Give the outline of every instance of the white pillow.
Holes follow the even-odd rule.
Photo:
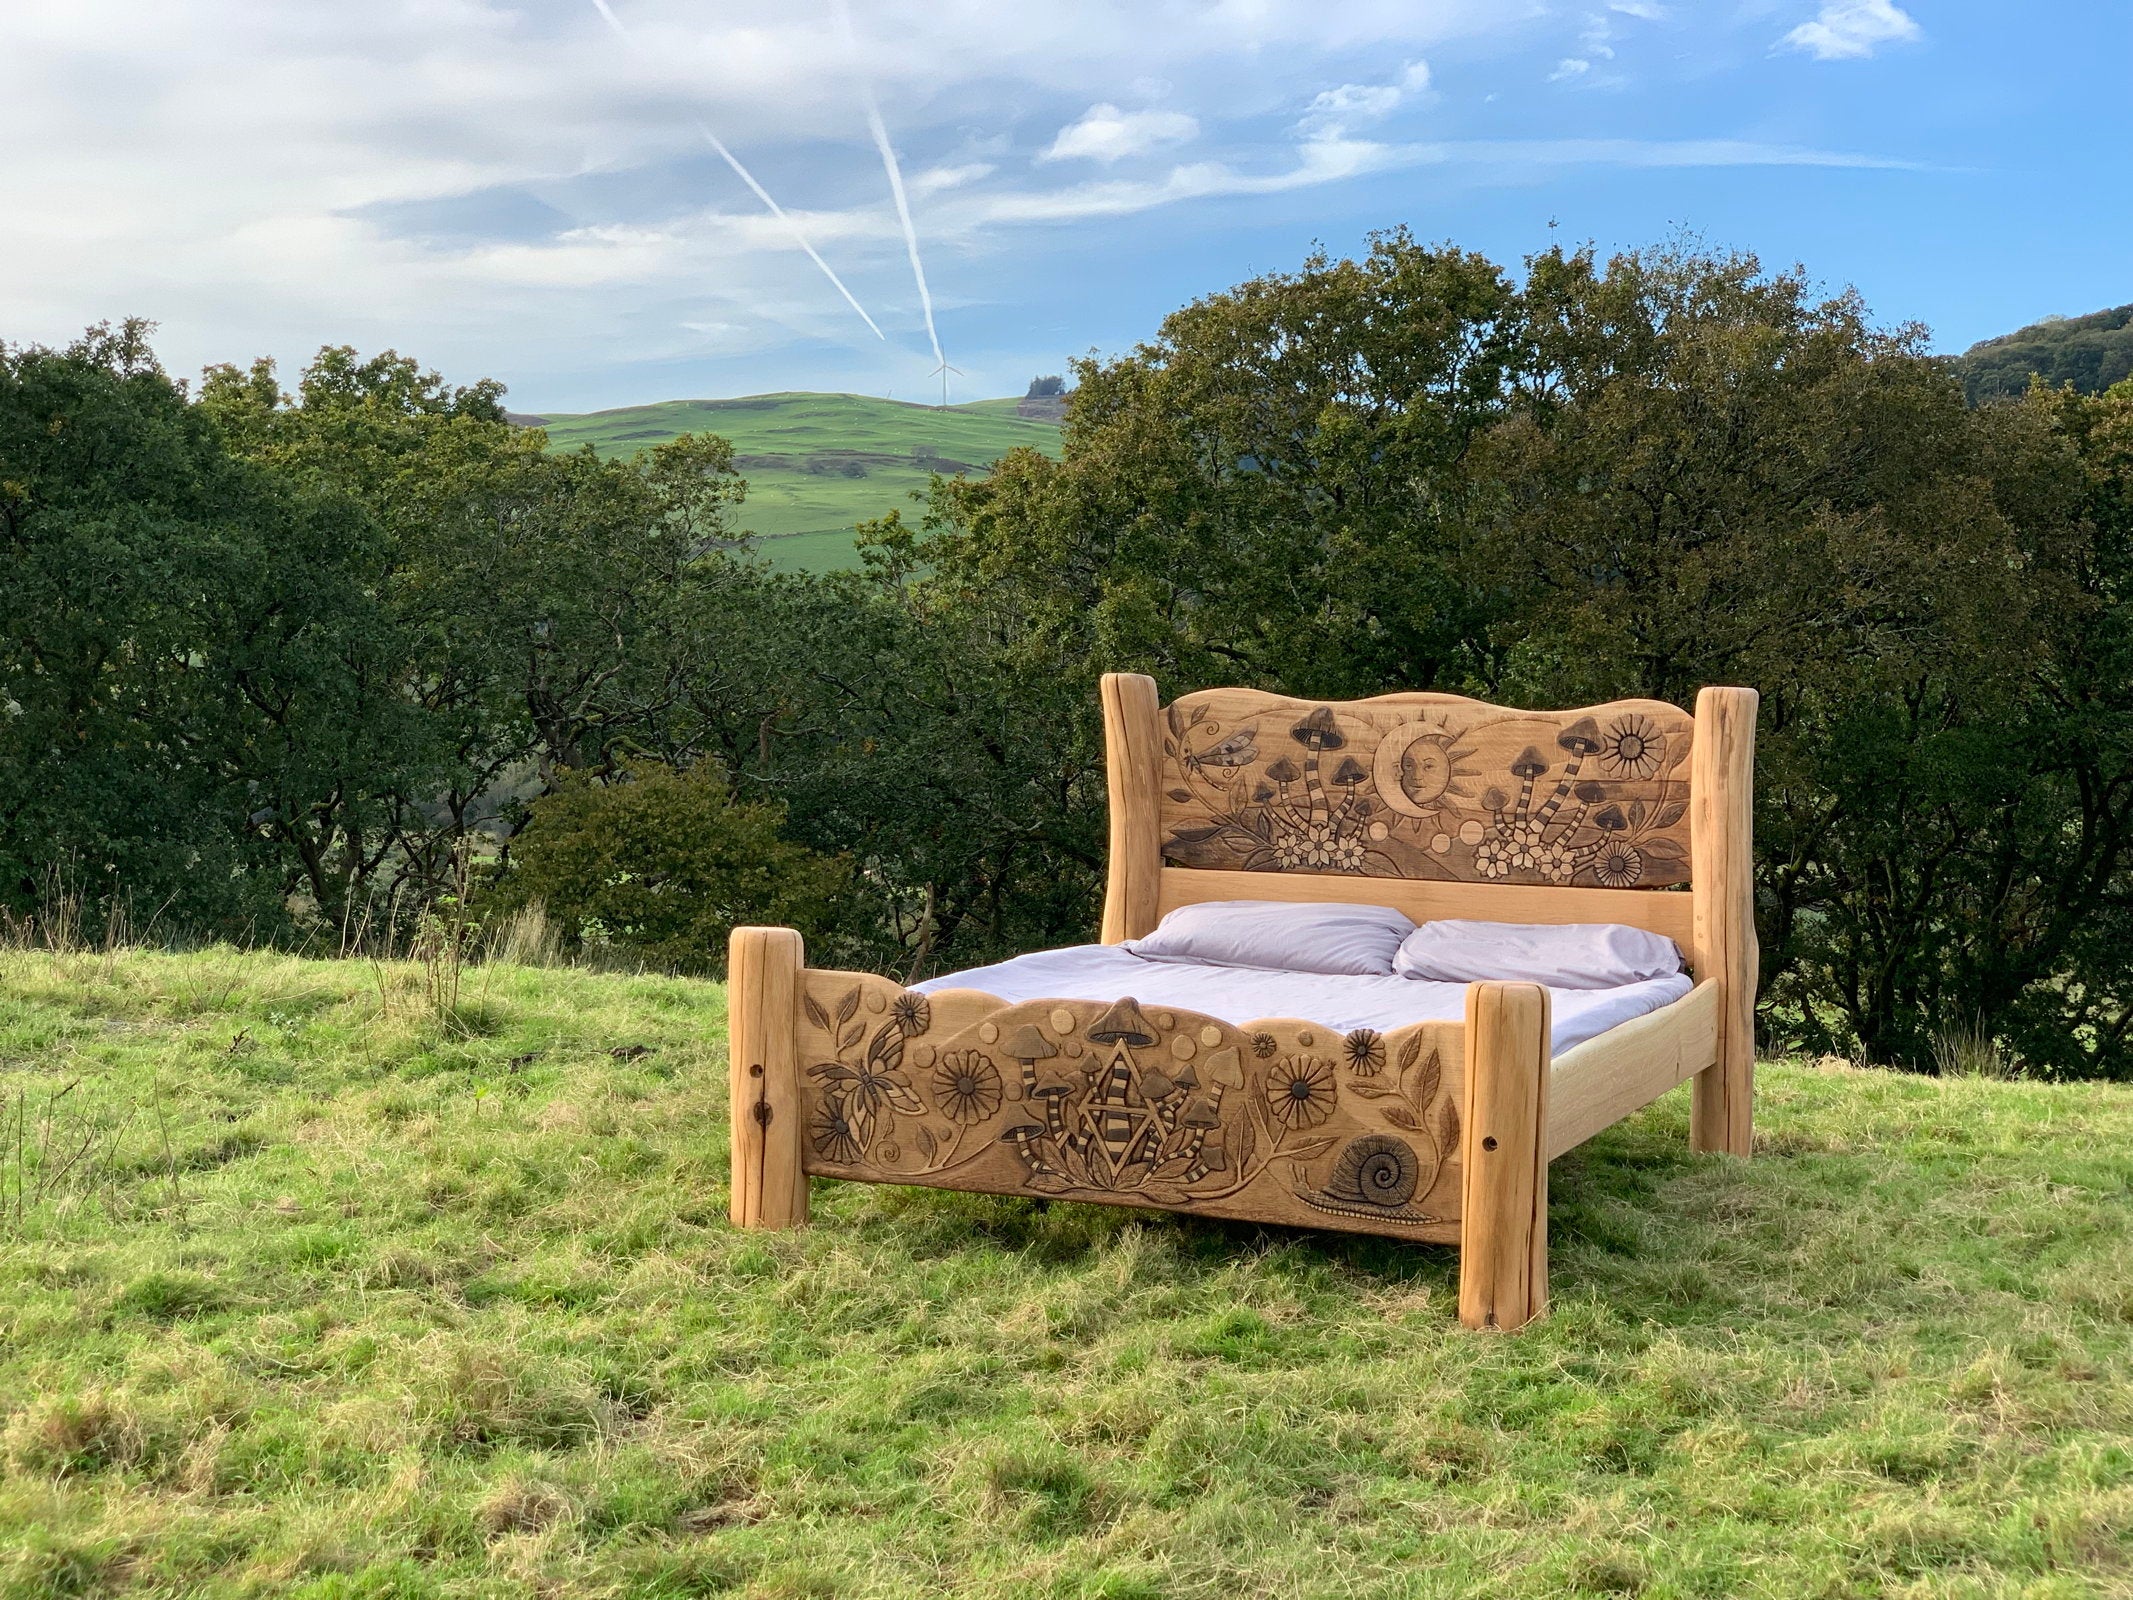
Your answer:
[[[1197,903],[1171,911],[1150,935],[1123,943],[1124,950],[1149,960],[1336,975],[1388,976],[1403,939],[1415,933],[1415,923],[1398,911],[1385,906],[1240,900]]]
[[[1678,974],[1683,966],[1680,950],[1670,938],[1622,924],[1529,925],[1441,918],[1424,923],[1403,941],[1394,959],[1394,970],[1405,977],[1448,982],[1525,981],[1563,989],[1597,989],[1615,987]]]

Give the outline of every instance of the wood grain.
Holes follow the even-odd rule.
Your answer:
[[[1757,692],[1743,688],[1707,688],[1698,695],[1692,772],[1693,960],[1698,976],[1719,983],[1716,1062],[1697,1077],[1692,1110],[1692,1148],[1744,1156],[1751,1153],[1755,1007],[1760,951],[1754,921],[1753,854],[1753,783]]]
[[[1101,689],[1106,739],[1106,766],[1109,807],[1109,849],[1107,887],[1101,934],[1102,943],[1114,944],[1150,933],[1156,924],[1160,870],[1162,865],[1160,789],[1162,749],[1158,695],[1154,680],[1141,674],[1104,674]]]
[[[1547,991],[1536,984],[1474,983],[1467,989],[1464,1175],[1459,1290],[1460,1316],[1468,1327],[1513,1331],[1545,1310],[1548,1295],[1546,1247],[1547,1163],[1543,1140],[1548,1116],[1550,1007]]]
[[[803,1110],[796,1042],[804,948],[800,934],[786,928],[738,927],[729,940],[728,1019],[730,1046],[731,1217],[736,1226],[779,1230],[805,1223],[809,1214],[808,1184],[802,1154]]]
[[[1620,1024],[1556,1057],[1550,1067],[1545,1152],[1551,1160],[1653,1101],[1715,1061],[1720,985],[1707,979],[1684,997],[1654,1012]]]
[[[1177,907],[1215,900],[1255,899],[1295,903],[1338,903],[1392,906],[1418,923],[1441,917],[1555,925],[1594,922],[1624,923],[1673,938],[1687,955],[1692,941],[1693,898],[1687,893],[1459,882],[1297,873],[1223,871],[1165,867],[1161,874],[1159,912],[1166,914]]]
[[[1679,708],[1654,700],[1628,700],[1568,711],[1523,711],[1441,694],[1398,694],[1351,702],[1316,702],[1228,687],[1185,695],[1163,713],[1162,854],[1169,865],[1202,869],[1617,889],[1661,889],[1689,881],[1688,773],[1695,724]]]

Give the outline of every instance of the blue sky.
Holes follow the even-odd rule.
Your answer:
[[[894,152],[957,396],[1007,393],[1078,354],[1126,349],[1187,300],[1395,223],[1515,263],[1553,238],[1612,250],[1690,234],[1860,289],[1882,321],[1923,321],[1946,350],[2038,318],[2133,301],[2133,207],[2127,204],[2133,2],[1985,4],[1970,0],[1587,0],[1052,0],[763,0],[608,0],[620,37],[591,0],[375,0],[298,6],[282,0],[72,0],[1,11],[0,339],[58,341],[101,317],[150,315],[172,370],[271,353],[291,369],[322,342],[401,348],[461,379],[501,377],[518,408],[560,410],[798,388],[930,396],[934,359],[896,206],[866,115],[871,94]],[[773,216],[708,139],[719,139],[785,212]],[[794,242],[803,236],[883,336]]]

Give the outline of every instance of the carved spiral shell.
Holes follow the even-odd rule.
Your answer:
[[[1411,1205],[1426,1181],[1425,1163],[1409,1143],[1392,1135],[1374,1134],[1352,1139],[1341,1151],[1323,1188],[1313,1192],[1300,1192],[1299,1197],[1317,1209],[1336,1214],[1408,1221],[1434,1220]]]
[[[1413,1149],[1403,1140],[1387,1135],[1371,1135],[1351,1141],[1341,1152],[1324,1189],[1328,1197],[1350,1203],[1390,1208],[1404,1205],[1413,1198],[1420,1176],[1420,1163]]]

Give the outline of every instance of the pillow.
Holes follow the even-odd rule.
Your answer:
[[[1415,933],[1415,923],[1396,910],[1385,906],[1240,900],[1205,902],[1173,909],[1150,935],[1123,943],[1124,950],[1149,960],[1337,975],[1389,976],[1401,941]]]
[[[1485,980],[1526,981],[1563,989],[1605,989],[1678,974],[1683,966],[1680,951],[1670,938],[1622,924],[1529,925],[1443,918],[1424,923],[1403,941],[1394,959],[1394,970],[1408,978],[1453,982]]]

